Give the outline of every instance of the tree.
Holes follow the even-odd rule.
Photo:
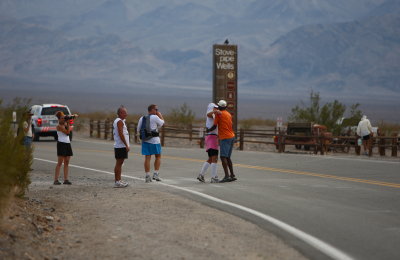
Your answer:
[[[293,121],[309,122],[316,123],[327,126],[328,130],[336,134],[340,134],[343,127],[357,124],[361,117],[362,112],[358,109],[359,105],[358,103],[351,106],[350,117],[343,121],[345,123],[338,123],[343,119],[346,110],[346,106],[337,100],[324,104],[321,108],[320,101],[320,96],[318,92],[311,91],[310,96],[310,105],[307,107],[302,101],[301,104],[303,106],[296,105],[292,110],[292,115],[288,118]]]
[[[167,114],[167,118],[169,123],[175,124],[183,126],[187,126],[192,124],[195,117],[195,115],[189,106],[185,103],[178,108],[174,108]]]
[[[362,112],[359,108],[360,104],[358,103],[352,105],[350,111],[350,115],[349,117],[344,119],[342,125],[343,127],[354,126],[358,125],[363,113]]]

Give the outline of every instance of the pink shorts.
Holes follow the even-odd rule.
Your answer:
[[[216,135],[206,135],[205,140],[206,151],[208,151],[210,149],[218,150],[219,149],[218,144],[218,136]]]

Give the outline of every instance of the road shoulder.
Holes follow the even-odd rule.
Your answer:
[[[305,259],[302,255],[288,246],[278,238],[257,226],[240,218],[171,193],[158,190],[153,186],[134,184],[124,189],[111,188],[109,177],[83,180],[78,184],[55,186],[51,185],[51,177],[47,172],[33,171],[31,184],[25,200],[16,201],[4,218],[0,236],[1,249],[0,254],[1,259],[111,259],[121,258],[140,259],[253,259]]]

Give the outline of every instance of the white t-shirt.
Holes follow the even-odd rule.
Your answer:
[[[125,122],[126,121],[119,118],[117,118],[113,123],[114,141],[115,141],[114,146],[114,148],[124,148],[126,147],[124,143],[122,141],[119,135],[118,131],[118,127],[117,125],[119,121],[122,121],[123,123],[123,134],[126,142],[129,148],[129,133]]]
[[[164,122],[164,120],[162,120],[156,115],[151,115],[150,118],[150,129],[153,131],[157,130],[163,126]],[[146,141],[145,142],[153,144],[160,144],[160,138],[158,137],[152,137],[152,138]],[[142,118],[143,118],[142,116],[139,120],[137,128],[137,132],[140,133],[140,131],[142,123]]]
[[[209,128],[213,127],[214,123],[215,114],[211,115],[214,116],[211,118],[207,116],[208,113],[213,112],[214,106],[213,102],[212,104],[211,102],[208,106],[206,116],[206,127]],[[218,128],[216,128],[216,129],[206,134],[214,134],[218,135]]]
[[[27,124],[29,123],[25,121],[23,122],[23,126],[24,130],[26,128],[28,128],[28,132],[24,132],[25,134],[25,136],[30,137],[31,137],[33,136],[32,131],[32,126],[31,128],[32,122],[32,121],[31,119],[29,124]],[[28,127],[29,126],[29,129]]]

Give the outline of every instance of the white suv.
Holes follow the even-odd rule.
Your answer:
[[[56,127],[58,124],[58,120],[55,115],[57,111],[62,111],[66,115],[72,115],[69,109],[66,105],[54,104],[44,104],[42,105],[33,105],[30,110],[33,115],[32,118],[32,131],[34,135],[34,141],[38,141],[41,136],[53,136],[56,141],[57,139],[57,132]],[[72,118],[70,122],[72,128],[73,123]],[[69,136],[72,141],[72,131]]]

